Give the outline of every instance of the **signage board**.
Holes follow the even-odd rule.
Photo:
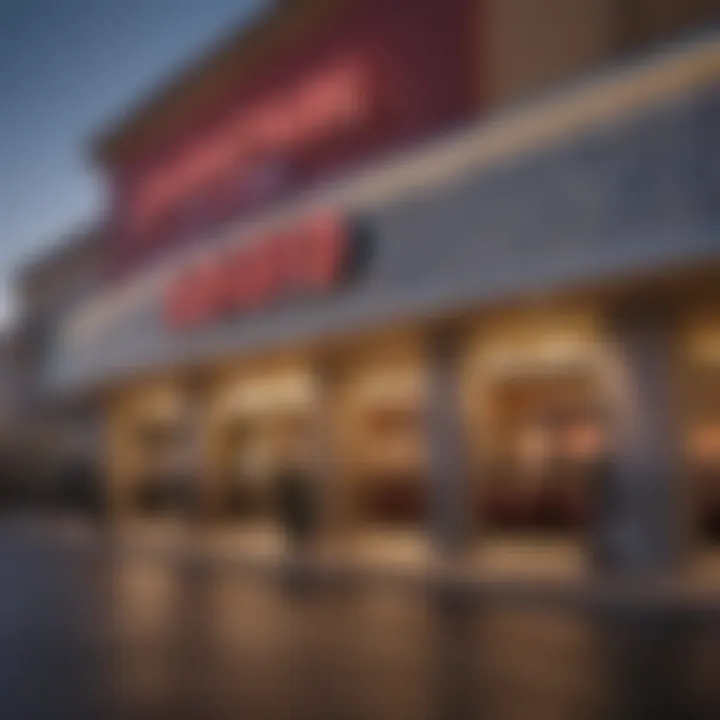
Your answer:
[[[253,194],[258,185],[267,185],[266,175],[277,163],[276,158],[287,158],[357,130],[368,121],[371,110],[371,84],[369,67],[359,60],[347,59],[322,70],[298,85],[278,90],[249,108],[242,106],[211,134],[154,173],[149,174],[138,188],[130,219],[132,232],[143,232],[159,218],[213,184],[218,179],[234,174],[234,183],[239,193]]]
[[[164,313],[167,324],[177,330],[195,328],[221,318],[261,309],[281,300],[287,301],[327,292],[339,282],[348,263],[350,254],[350,236],[346,223],[338,216],[329,212],[319,212],[294,227],[244,242],[238,246],[220,251],[183,270],[171,282],[164,297]]]

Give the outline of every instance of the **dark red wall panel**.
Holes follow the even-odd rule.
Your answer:
[[[167,138],[144,161],[118,171],[114,179],[114,211],[113,270],[124,273],[182,244],[207,235],[223,222],[261,204],[272,202],[301,188],[336,175],[358,164],[460,123],[478,108],[480,89],[476,70],[478,25],[477,0],[365,0],[354,5],[319,36],[308,37],[303,44],[286,49],[275,62],[217,110],[176,137]],[[205,143],[226,141],[230,159],[234,150],[233,122],[244,114],[267,105],[283,107],[283,97],[290,97],[318,74],[349,58],[367,71],[367,114],[355,128],[305,145],[299,144],[271,151],[264,147],[261,157],[239,157],[214,177],[150,213],[139,212],[147,203],[148,188],[157,176],[172,176],[172,169]]]

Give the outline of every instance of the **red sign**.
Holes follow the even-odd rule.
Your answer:
[[[336,215],[322,212],[289,231],[268,236],[218,254],[182,272],[170,285],[165,300],[165,317],[170,326],[177,329],[196,327],[223,316],[261,308],[282,297],[294,297],[328,291],[337,281],[341,275],[348,254],[349,238],[346,226]]]
[[[266,157],[287,157],[300,148],[331,140],[336,136],[357,128],[365,122],[370,109],[370,85],[367,67],[359,61],[349,60],[337,64],[307,80],[297,88],[288,89],[267,98],[250,109],[243,107],[227,120],[217,132],[183,154],[160,172],[147,178],[139,190],[133,213],[133,229],[140,232],[174,204],[181,203],[205,186],[234,168],[245,167],[249,171]],[[241,172],[236,169],[235,174],[239,177]]]
[[[477,43],[480,26],[477,0],[359,0],[342,4],[315,27],[304,30],[287,44],[282,43],[245,76],[238,65],[238,83],[188,108],[187,113],[161,122],[143,141],[139,136],[137,146],[115,159],[113,193],[112,272],[128,273],[182,245],[213,234],[234,218],[337,177],[340,173],[450,128],[473,116],[484,93]]]

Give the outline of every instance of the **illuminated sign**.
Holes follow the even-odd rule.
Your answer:
[[[326,292],[338,282],[347,264],[349,253],[349,234],[344,222],[331,213],[319,213],[292,229],[263,237],[217,254],[183,271],[172,281],[165,298],[165,320],[174,329],[189,329],[225,316],[262,308],[284,297],[289,299]]]
[[[319,142],[325,142],[359,127],[365,122],[369,111],[369,81],[367,67],[359,62],[347,60],[323,71],[296,87],[289,88],[268,97],[249,108],[243,106],[223,124],[220,130],[190,148],[140,185],[131,216],[133,231],[141,231],[178,204],[186,201],[216,180],[231,175],[235,176],[237,184],[251,187],[257,183],[255,176],[263,173],[268,162],[273,166],[273,159],[288,157]]]

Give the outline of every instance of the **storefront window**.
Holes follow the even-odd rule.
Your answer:
[[[230,422],[224,432],[222,470],[224,505],[230,515],[237,519],[269,520],[278,516],[282,481],[290,473],[295,477],[301,477],[309,485],[314,483],[312,463],[313,450],[311,418],[305,413],[287,412],[255,415]]]
[[[426,511],[425,483],[423,476],[422,447],[423,430],[420,409],[412,406],[381,406],[369,409],[364,420],[364,434],[369,460],[363,473],[362,482],[362,509],[364,517],[370,522],[387,523],[416,523],[422,521]]]
[[[276,374],[250,374],[239,379],[229,387],[223,386],[217,395],[216,418],[212,433],[213,464],[219,485],[222,511],[237,520],[250,520],[264,522],[279,522],[283,515],[282,484],[292,475],[293,480],[314,490],[315,476],[314,460],[315,442],[313,434],[316,400],[314,380],[309,373],[283,371]]]
[[[143,512],[154,513],[176,512],[188,508],[191,501],[191,479],[188,474],[187,441],[182,425],[175,423],[149,423],[140,424],[136,429],[135,436],[136,447],[140,461],[140,469],[137,485],[136,503]]]
[[[428,509],[428,464],[426,434],[426,408],[428,381],[423,345],[411,338],[383,337],[366,348],[357,348],[355,357],[349,358],[338,375],[332,392],[335,422],[333,443],[341,477],[335,493],[339,514],[357,539],[406,539],[424,534]]]
[[[690,440],[691,464],[698,501],[698,508],[700,531],[704,538],[715,544],[720,543],[720,412],[706,415],[698,418],[692,431]]]
[[[231,421],[225,431],[224,473],[225,495],[225,504],[231,515],[238,517],[258,517],[271,513],[272,499],[273,449],[264,423],[256,418]]]
[[[599,414],[592,401],[588,378],[571,376],[549,377],[537,376],[501,380],[492,394],[492,414],[495,427],[494,440],[482,485],[480,513],[482,524],[492,530],[513,532],[518,531],[567,532],[587,526],[598,479],[599,465],[604,453],[605,431]]]
[[[689,479],[691,483],[693,503],[696,525],[702,540],[715,545],[720,544],[720,366],[713,365],[695,367],[690,378],[690,402],[686,452]]]

